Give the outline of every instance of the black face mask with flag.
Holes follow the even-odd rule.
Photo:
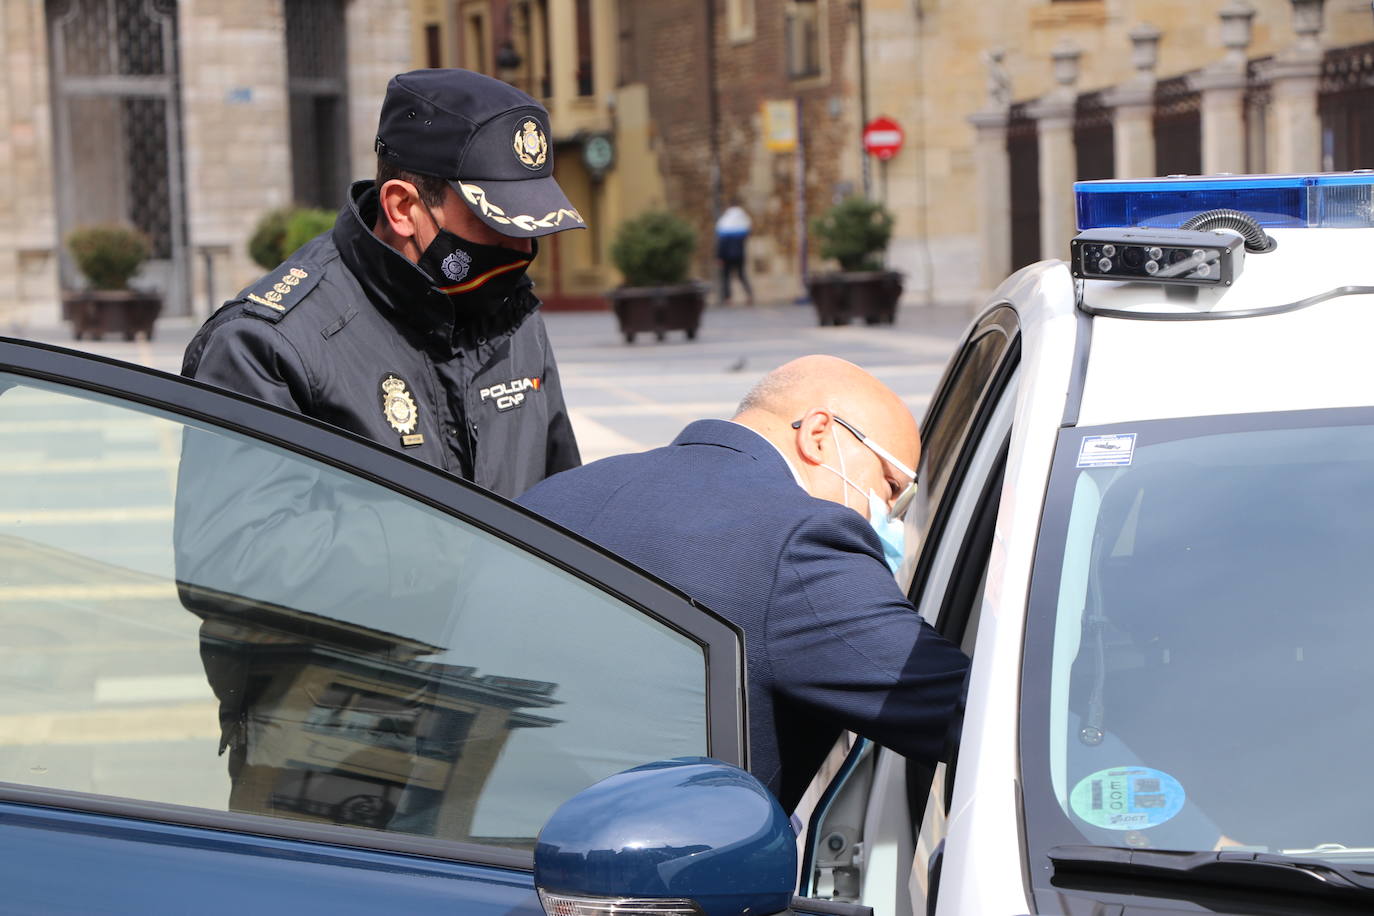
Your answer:
[[[488,309],[500,306],[521,284],[527,268],[537,253],[537,239],[531,252],[471,242],[438,225],[435,221],[436,235],[417,263],[438,290],[451,297],[463,297],[465,305]]]

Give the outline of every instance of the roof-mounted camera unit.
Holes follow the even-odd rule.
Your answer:
[[[1074,277],[1084,279],[1167,283],[1197,286],[1225,287],[1232,284],[1242,269],[1245,240],[1234,233],[1171,229],[1119,228],[1115,229],[1088,229],[1071,241],[1071,270]]]

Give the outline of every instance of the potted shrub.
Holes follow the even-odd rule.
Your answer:
[[[89,333],[98,339],[107,331],[122,333],[125,339],[132,340],[140,330],[151,340],[153,323],[161,309],[161,297],[154,293],[131,290],[128,283],[151,254],[151,244],[144,234],[127,225],[106,224],[77,228],[66,237],[66,245],[74,261],[88,283],[88,289],[64,295],[63,306],[64,317],[72,322],[75,339],[81,339]]]
[[[332,227],[337,215],[329,210],[291,206],[268,211],[259,219],[248,242],[248,252],[256,264],[269,271],[282,264],[291,253],[316,236]]]
[[[650,211],[622,223],[618,229],[610,252],[613,262],[624,278],[624,285],[608,293],[627,344],[632,342],[639,331],[652,331],[660,342],[669,330],[683,330],[689,340],[695,339],[707,293],[707,284],[687,279],[695,250],[696,235],[690,224],[677,215],[664,211]]]
[[[257,222],[247,244],[248,252],[253,261],[265,270],[271,270],[281,264],[288,252],[284,247],[287,223],[292,208],[279,208],[264,213]]]
[[[852,317],[861,317],[869,324],[894,323],[896,305],[902,290],[902,275],[898,272],[884,269],[883,256],[891,237],[893,217],[881,204],[856,195],[841,201],[813,222],[812,227],[820,242],[820,254],[839,263],[840,271],[808,275],[806,282],[809,295],[816,307],[820,325],[848,324]]]

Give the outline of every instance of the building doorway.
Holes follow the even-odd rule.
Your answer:
[[[604,205],[605,182],[587,167],[583,158],[583,142],[581,137],[557,143],[555,159],[555,177],[561,188],[586,221],[585,228],[555,233],[539,239],[540,253],[531,267],[530,274],[537,284],[536,290],[545,308],[551,310],[599,310],[608,308],[609,303],[605,295],[609,282],[606,265],[603,261],[602,214],[608,210]]]
[[[1374,168],[1374,43],[1328,51],[1324,61],[1320,100],[1323,169],[1329,171],[1345,171],[1364,168]]]
[[[292,188],[295,203],[333,211],[341,207],[352,172],[349,155],[346,25],[343,0],[286,0],[284,8],[286,32]]]
[[[1100,91],[1078,95],[1075,106],[1074,137],[1076,160],[1076,180],[1110,179],[1114,177],[1115,163],[1113,110],[1105,105]]]
[[[164,314],[189,315],[186,229],[177,48],[177,3],[173,0],[47,0],[45,5],[50,59],[59,240],[78,227],[103,223],[129,224],[147,234],[154,253],[133,284],[162,295]],[[79,289],[84,282],[63,246],[59,245],[60,283],[65,290]]]
[[[1153,121],[1156,171],[1160,175],[1196,175],[1202,173],[1201,124],[1201,95],[1191,88],[1187,76],[1179,76],[1158,81],[1155,88]]]
[[[1011,105],[1006,137],[1010,184],[1011,268],[1015,270],[1041,259],[1040,240],[1040,191],[1038,129],[1036,120],[1029,116],[1025,102]]]

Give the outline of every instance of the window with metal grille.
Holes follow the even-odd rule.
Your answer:
[[[1328,51],[1325,56],[1319,102],[1322,125],[1323,168],[1327,170],[1345,170],[1374,167],[1374,43]]]
[[[821,0],[789,0],[785,12],[785,44],[788,74],[791,80],[819,76],[822,70]]]
[[[1183,174],[1200,174],[1202,170],[1200,94],[1191,88],[1186,75],[1161,80],[1156,84],[1153,116],[1156,170],[1160,175]]]
[[[1273,63],[1272,56],[1249,61],[1247,65],[1247,85],[1244,96],[1244,118],[1246,133],[1246,173],[1261,174],[1268,172],[1267,162],[1268,126],[1272,96],[1271,74]]]
[[[595,83],[592,17],[590,0],[577,0],[575,5],[577,64],[577,92],[580,97],[593,96]]]
[[[1026,103],[1017,103],[1010,108],[1007,132],[1007,147],[1011,201],[1011,267],[1016,269],[1041,259],[1038,122],[1028,115]]]
[[[50,0],[45,4],[51,72],[55,171],[61,178],[56,187],[59,236],[86,224],[108,222],[130,224],[148,235],[153,255],[136,280],[138,287],[161,292],[172,309],[185,302],[185,228],[177,44],[177,5],[175,0]],[[87,283],[64,254],[61,267],[63,288],[78,289]]]
[[[1112,110],[1104,104],[1101,92],[1079,94],[1075,106],[1074,136],[1076,159],[1076,176],[1078,180],[1108,179],[1114,177],[1114,139]]]
[[[339,205],[351,172],[348,152],[346,32],[342,0],[286,0],[285,7],[290,131],[294,199],[301,204],[332,209]]]

